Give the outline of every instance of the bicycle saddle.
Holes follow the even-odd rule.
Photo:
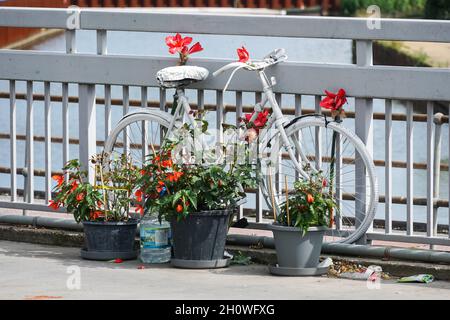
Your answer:
[[[203,67],[193,66],[175,66],[162,69],[158,71],[156,77],[158,82],[162,87],[169,88],[174,88],[188,85],[192,83],[204,80],[208,77],[209,71]]]

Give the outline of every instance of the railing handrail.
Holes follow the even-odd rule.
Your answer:
[[[346,86],[349,96],[361,98],[380,98],[414,100],[450,101],[450,91],[448,87],[450,80],[450,70],[444,69],[409,67],[373,66],[362,67],[346,64],[333,64],[286,62],[272,69],[270,73],[276,77],[278,83],[274,90],[276,92],[290,94],[322,95],[324,88],[335,88],[337,79],[342,79],[342,86]],[[81,54],[69,55],[65,53],[59,53],[28,50],[0,50],[0,79],[4,79],[99,84],[159,87],[154,75],[162,68],[172,66],[176,63],[176,58],[166,57]],[[247,72],[243,72],[230,83],[229,90],[246,91],[261,91],[259,83],[255,81],[254,74]],[[218,90],[223,90],[227,77],[209,78],[205,81],[192,85],[193,89]],[[195,63],[213,71],[232,61],[225,59],[193,59],[191,63]],[[10,69],[11,64],[16,67]]]
[[[427,42],[450,42],[450,21],[440,20],[394,19],[381,19],[381,27],[377,29],[368,28],[368,18],[317,17],[303,16],[261,15],[210,13],[171,13],[151,12],[140,9],[133,9],[129,10],[78,8],[80,20],[79,28],[85,30],[143,31],[148,32],[175,32],[211,34],[285,37],[297,37],[339,39],[372,40],[422,41]],[[0,12],[0,26],[21,27],[56,28],[67,29],[67,18],[74,9],[10,7],[1,7]]]

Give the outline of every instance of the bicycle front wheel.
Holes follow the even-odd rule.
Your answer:
[[[328,182],[326,192],[330,192],[338,206],[337,210],[330,212],[330,226],[324,241],[330,243],[352,243],[361,238],[370,226],[373,220],[378,200],[377,181],[373,161],[364,144],[357,136],[339,123],[333,122],[326,122],[325,118],[320,116],[303,118],[285,128],[289,143],[289,148],[293,148],[295,159],[300,165],[301,170],[308,168],[309,172],[320,172]],[[284,203],[286,198],[286,188],[290,193],[296,180],[303,179],[300,171],[288,154],[287,147],[282,145],[280,135],[276,134],[264,148],[268,163],[266,174],[262,187],[268,206],[272,211],[272,202],[278,215],[281,211],[280,205]]]
[[[114,129],[110,133],[105,143],[104,150],[111,158],[118,157],[125,154],[129,157],[134,165],[138,167],[142,167],[149,153],[158,150],[162,144],[171,121],[172,117],[169,113],[158,110],[142,110],[135,112],[129,113],[122,118]]]

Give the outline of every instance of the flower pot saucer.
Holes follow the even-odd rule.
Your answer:
[[[226,256],[222,259],[210,260],[193,260],[175,259],[171,258],[171,264],[173,267],[191,269],[209,269],[224,268],[229,266],[231,261],[231,257]]]
[[[127,260],[131,260],[136,259],[138,255],[138,251],[137,250],[121,252],[107,251],[88,251],[87,249],[83,248],[81,250],[81,256],[83,259],[90,260],[95,260],[104,261],[118,259]]]
[[[277,265],[269,265],[269,270],[271,274],[282,276],[317,276],[325,274],[328,272],[329,266],[319,266],[315,268],[297,268],[281,267]]]

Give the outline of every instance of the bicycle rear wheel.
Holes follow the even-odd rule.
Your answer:
[[[120,156],[126,154],[131,160],[134,165],[140,168],[144,163],[149,153],[158,150],[162,144],[171,121],[172,117],[169,113],[158,110],[143,110],[130,113],[123,117],[109,135],[105,143],[104,150],[111,158]]]
[[[328,180],[327,192],[332,194],[340,210],[332,213],[333,218],[324,242],[352,243],[362,237],[370,226],[375,214],[378,198],[377,181],[373,161],[364,144],[355,134],[336,122],[326,122],[323,116],[303,118],[285,128],[290,145],[293,149],[302,169],[309,165],[311,171],[321,171],[322,175]],[[287,153],[286,147],[281,145],[280,135],[276,134],[264,148],[262,162],[266,162],[265,177],[262,188],[267,204],[271,210],[273,201],[277,215],[281,212],[280,205],[285,202],[286,195],[285,188],[285,181],[287,180],[289,190],[293,189],[294,182],[302,178],[293,161]],[[269,174],[273,175],[269,179]]]

